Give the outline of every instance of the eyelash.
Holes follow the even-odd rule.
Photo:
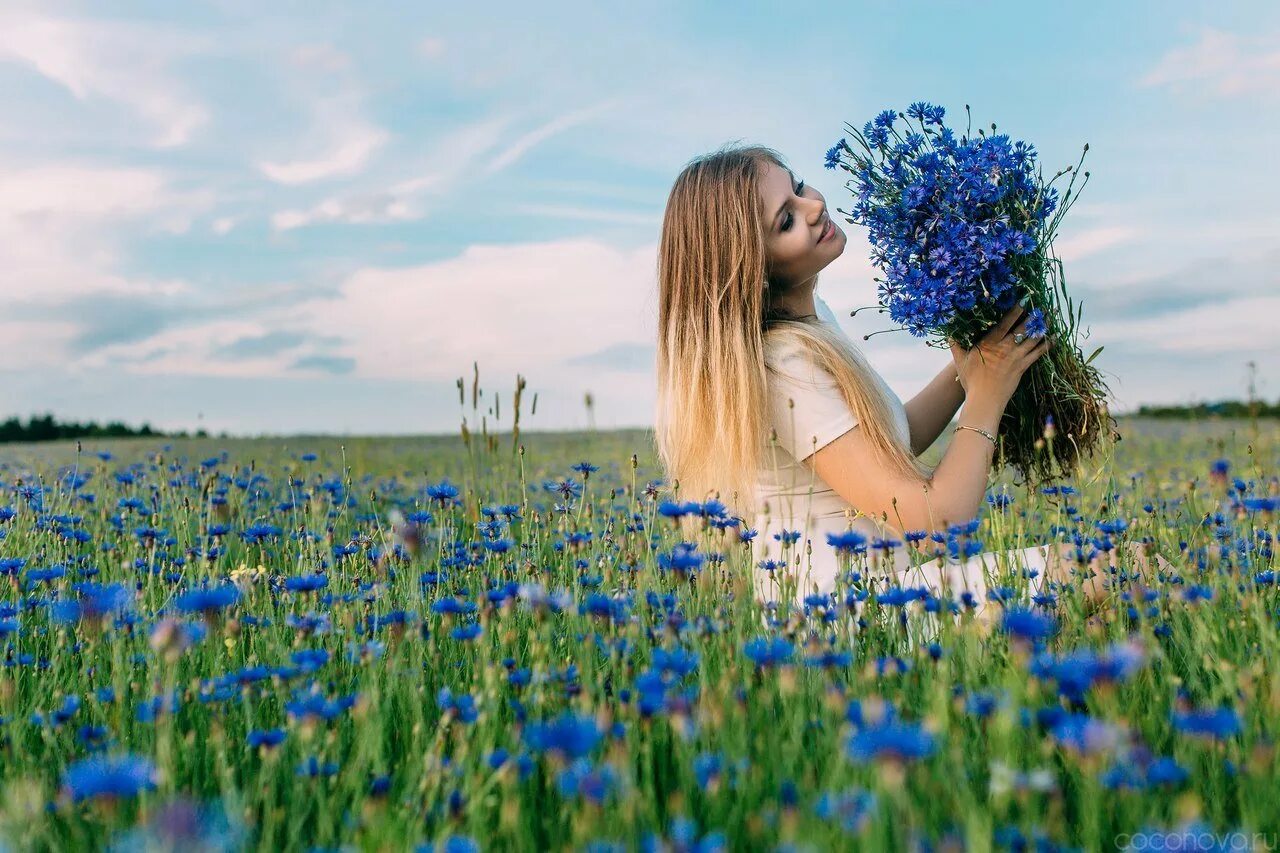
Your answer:
[[[789,230],[793,218],[789,212],[780,230],[785,231]],[[795,193],[798,195],[802,193],[805,183],[802,179],[799,183]]]

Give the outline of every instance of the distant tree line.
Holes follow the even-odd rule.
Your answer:
[[[1141,405],[1133,415],[1153,418],[1184,419],[1214,417],[1231,418],[1280,417],[1280,398],[1273,405],[1262,400],[1254,400],[1250,402],[1231,400],[1209,403],[1203,402],[1192,405],[1160,406]]]
[[[186,431],[157,431],[146,422],[136,429],[118,421],[113,421],[100,425],[96,422],[56,421],[52,414],[47,413],[41,416],[32,416],[24,425],[17,416],[0,423],[0,443],[49,441],[82,438],[142,437],[202,438],[209,437],[208,431],[202,427],[193,433]],[[1280,398],[1274,404],[1259,400],[1248,402],[1232,400],[1211,403],[1203,402],[1191,405],[1139,406],[1137,410],[1123,415],[1164,419],[1280,417]],[[223,432],[219,437],[230,438],[229,434]]]
[[[25,425],[16,417],[12,417],[0,424],[0,442],[32,442],[81,438],[146,437],[207,437],[208,433],[203,427],[193,434],[185,431],[167,432],[154,430],[145,421],[140,428],[134,428],[116,420],[100,426],[97,422],[80,423],[73,421],[60,422],[48,413],[42,416],[32,416]]]

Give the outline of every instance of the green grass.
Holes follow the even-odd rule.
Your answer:
[[[1124,547],[1108,605],[1088,620],[1078,590],[1062,589],[1051,608],[1058,630],[1039,647],[968,617],[928,621],[920,604],[868,606],[865,625],[797,613],[768,628],[750,594],[748,545],[713,527],[688,540],[657,507],[668,498],[646,432],[534,434],[459,437],[117,440],[4,446],[0,472],[14,517],[1,523],[0,559],[27,561],[1,577],[0,829],[15,849],[95,849],[134,830],[158,840],[176,804],[197,804],[225,815],[225,847],[396,850],[467,836],[483,849],[583,849],[608,841],[630,850],[651,832],[670,841],[676,818],[734,849],[895,849],[952,839],[975,849],[1012,846],[1016,836],[1084,850],[1111,849],[1140,829],[1167,831],[1198,819],[1206,832],[1275,842],[1278,614],[1274,513],[1233,507],[1229,497],[1276,498],[1280,428],[1264,421],[1181,422],[1121,419],[1123,440],[1068,481],[1077,495],[1028,495],[1010,483],[1008,508],[985,507],[977,537],[989,551],[1055,527],[1101,538],[1096,520],[1128,522],[1112,543],[1147,541],[1177,574],[1139,577]],[[1052,679],[1032,674],[1037,654],[1106,649],[1124,641],[1141,650],[1141,665],[1121,678],[1088,687],[1073,706]],[[154,790],[73,801],[66,768],[98,752],[147,759],[156,769]],[[920,758],[857,761],[846,746],[886,706],[935,748]],[[53,617],[83,580],[125,587],[121,610],[64,624]],[[1108,770],[1145,767],[1141,748],[1176,761],[1186,779],[1135,790],[1108,787]],[[538,746],[530,730],[571,711],[586,730],[582,763]],[[1172,724],[1177,710],[1227,706],[1240,716],[1239,732],[1199,737]],[[242,595],[231,608],[205,617],[175,609],[181,592],[235,580]],[[1093,719],[1085,749],[1074,748],[1046,725],[1054,708]],[[760,669],[743,650],[756,637],[782,638],[793,650],[789,662]],[[868,792],[868,812],[847,822],[817,806],[824,793]],[[691,578],[662,570],[659,558],[686,540],[708,559]],[[164,617],[205,624],[207,635],[183,651],[155,630]],[[285,706],[309,688],[334,701],[332,720],[290,714]],[[412,554],[391,516],[429,510],[421,549]],[[440,689],[474,698],[474,721],[441,711]],[[317,592],[289,592],[282,581],[321,570],[329,583]],[[447,478],[460,489],[456,506],[431,501],[425,490]],[[279,747],[250,748],[250,731],[284,729]],[[435,613],[432,606],[449,597],[478,605],[472,614]],[[208,819],[176,844],[218,843]],[[493,524],[482,508],[518,506],[518,518]],[[298,668],[293,655],[321,648],[329,658]],[[260,523],[281,528],[258,543],[242,534]],[[508,584],[525,591],[492,605],[487,593]],[[314,633],[288,620],[323,616],[328,629]],[[300,764],[335,765],[333,775],[298,775]],[[543,488],[570,478],[581,488],[571,497]],[[656,654],[678,655],[666,672],[652,670]],[[1226,479],[1209,476],[1217,458],[1230,460]],[[63,576],[33,581],[31,572],[57,567]],[[451,635],[470,623],[482,630],[473,640]],[[534,584],[555,597],[539,606]],[[825,651],[833,666],[806,665]],[[612,613],[592,593],[615,598]],[[585,478],[572,464],[599,466]],[[697,773],[718,760],[715,778]],[[118,506],[134,497],[146,510]]]

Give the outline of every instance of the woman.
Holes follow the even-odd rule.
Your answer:
[[[683,501],[717,498],[759,532],[752,542],[756,596],[766,601],[831,593],[845,570],[826,534],[850,530],[903,543],[905,531],[939,531],[974,520],[982,506],[999,420],[1023,373],[1053,342],[1024,336],[1017,306],[971,351],[952,346],[953,362],[906,406],[876,373],[815,292],[818,273],[843,253],[847,237],[829,214],[823,195],[797,179],[772,148],[728,147],[692,161],[676,179],[667,202],[659,245],[658,396],[655,432],[659,454]],[[1042,591],[1046,570],[1056,580],[1070,576],[1065,547],[1037,546],[1003,554],[983,553],[964,560],[933,558],[934,543],[925,538],[914,561],[911,546],[902,544],[876,563],[876,573],[901,586],[927,584],[934,592],[985,607],[987,574],[1003,562],[1032,575],[1031,592]],[[962,406],[958,427],[940,464],[932,470],[918,460]],[[1086,583],[1092,601],[1104,595],[1099,577]],[[800,531],[800,540],[790,544],[782,531]]]

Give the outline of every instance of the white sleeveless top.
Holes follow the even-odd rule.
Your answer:
[[[821,592],[830,592],[840,569],[834,548],[827,543],[826,534],[843,532],[851,527],[868,539],[868,562],[879,552],[869,546],[876,537],[902,541],[901,532],[857,511],[802,461],[859,423],[840,394],[830,373],[815,364],[798,342],[790,341],[771,347],[766,357],[772,370],[768,376],[769,421],[777,434],[777,446],[771,448],[766,437],[763,466],[758,475],[759,493],[757,509],[750,525],[759,532],[752,543],[754,560],[753,577],[758,595],[765,600],[777,599],[777,587],[770,582],[770,574],[758,566],[761,559],[786,560],[789,571],[799,571],[802,597],[815,583]],[[909,445],[909,425],[903,402],[878,373],[874,375],[889,402],[897,430]],[[860,352],[855,342],[841,329],[828,305],[815,294],[816,315]],[[894,549],[893,571],[903,571],[911,566],[905,543]],[[801,531],[801,537],[783,553],[783,543],[775,537],[782,530]],[[812,544],[812,557],[805,555],[806,539]],[[788,408],[788,397],[794,402],[794,409]]]

